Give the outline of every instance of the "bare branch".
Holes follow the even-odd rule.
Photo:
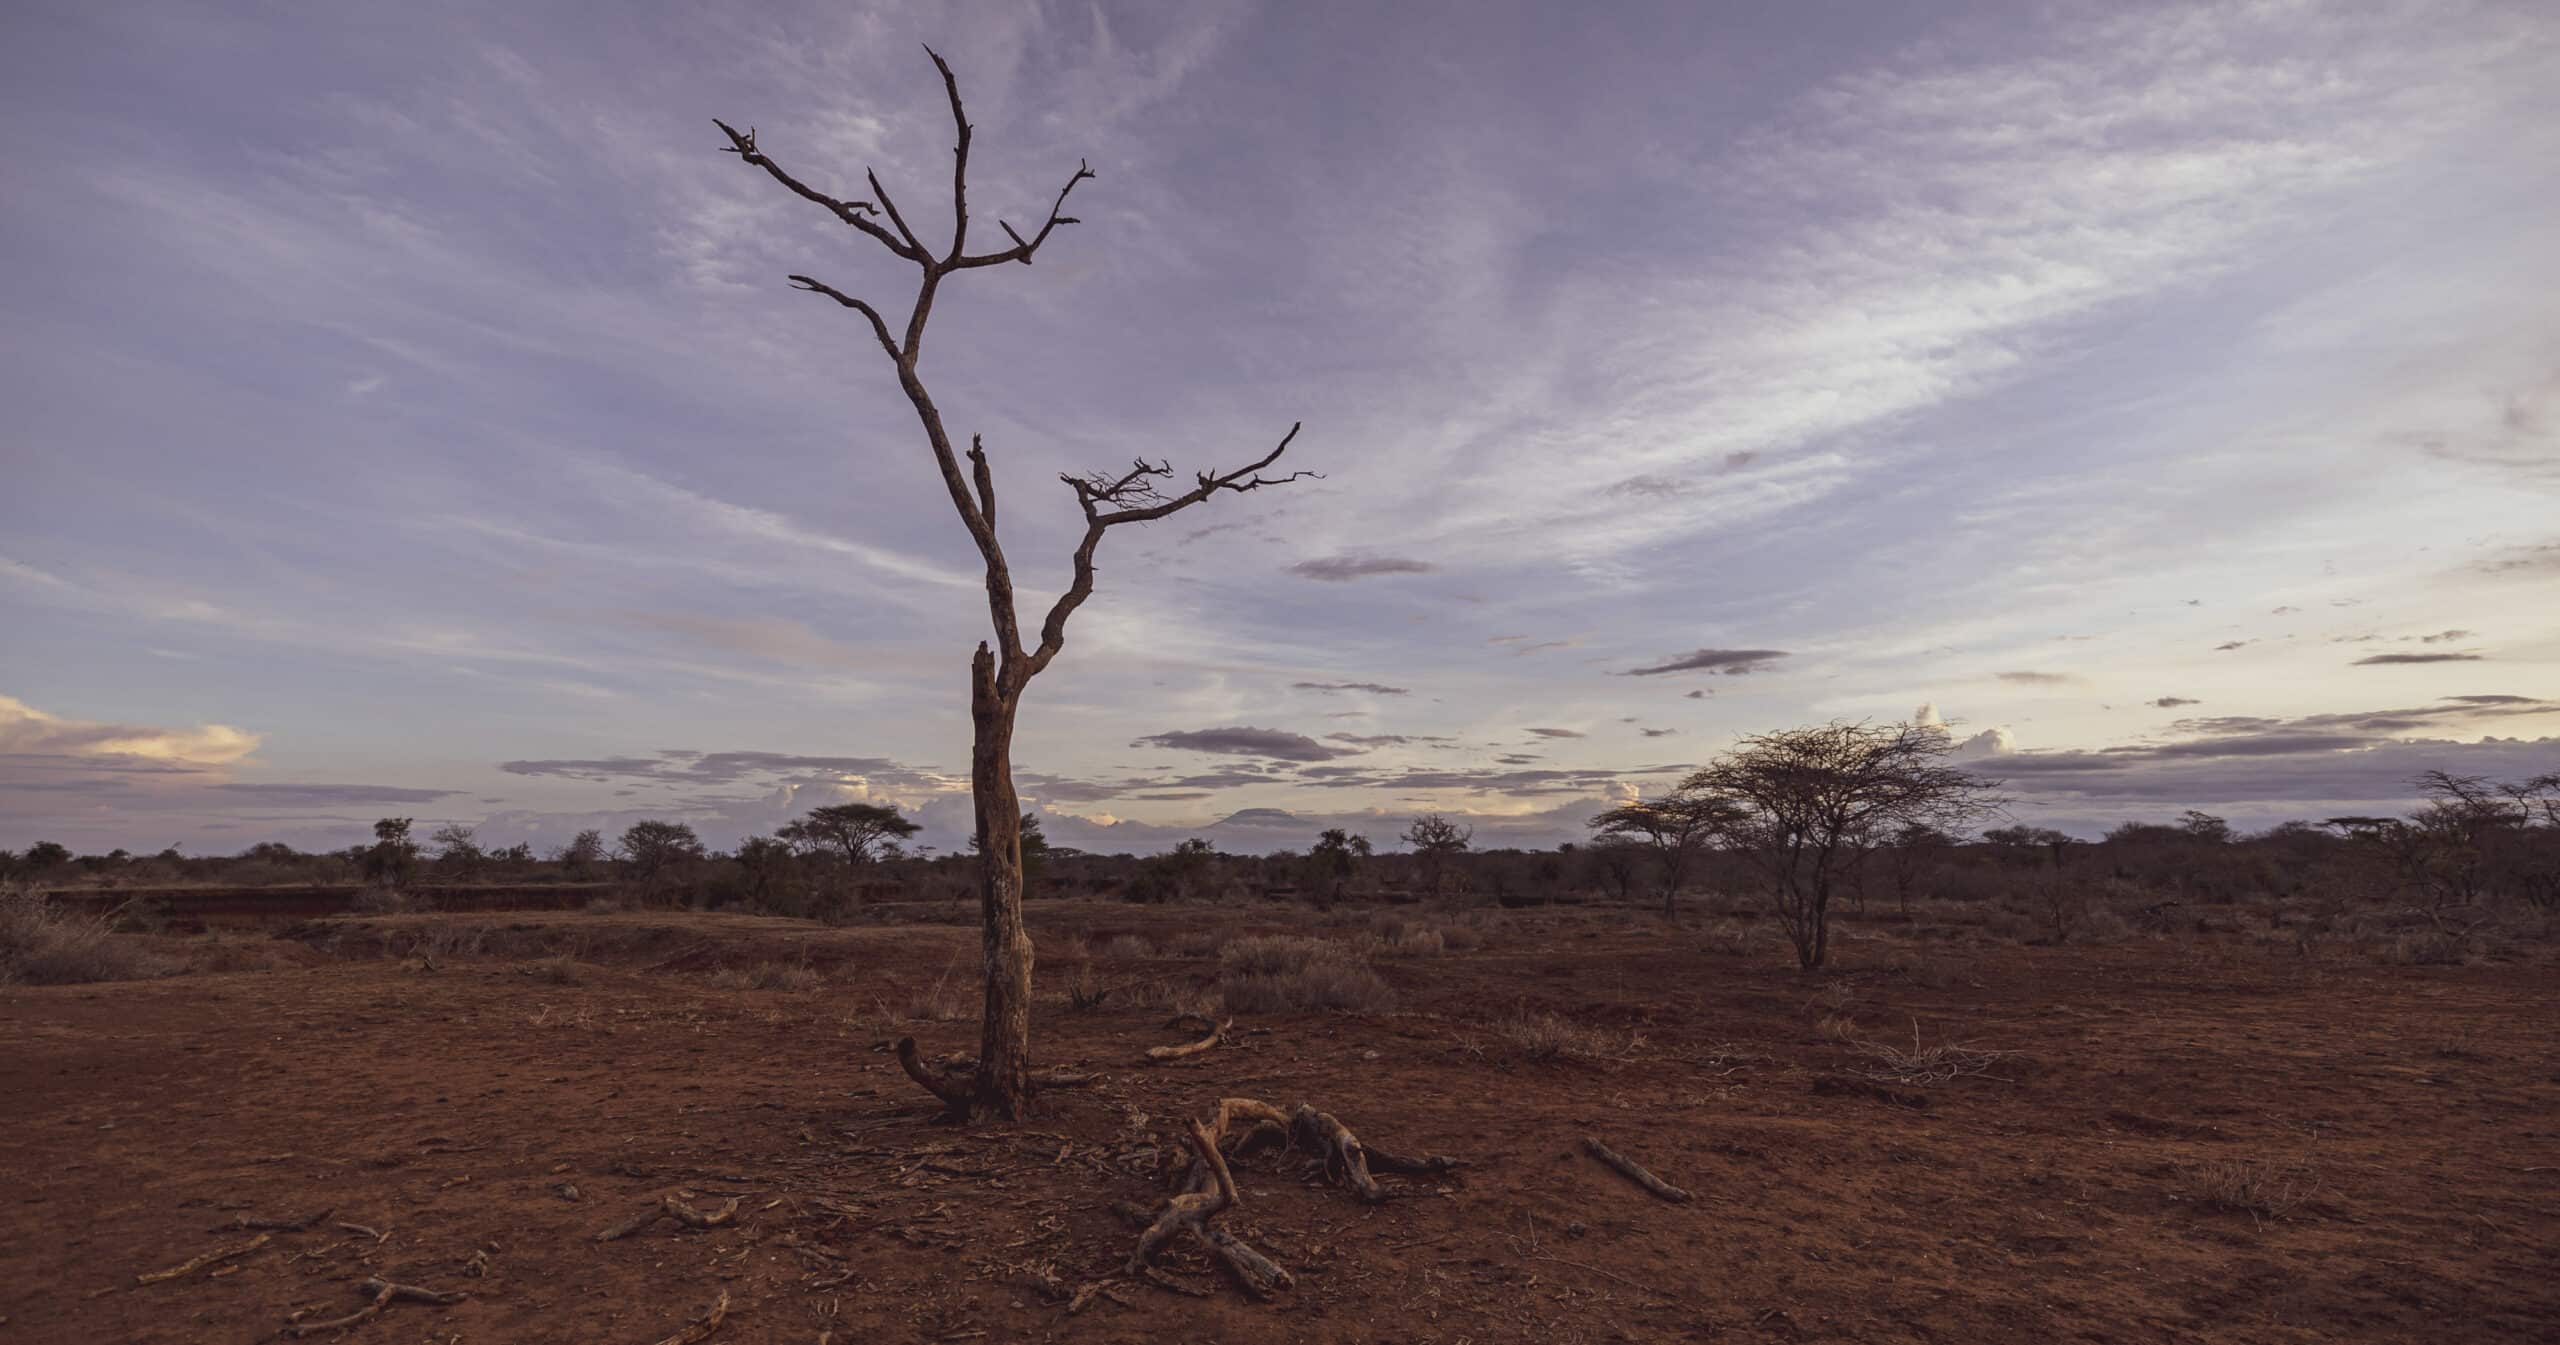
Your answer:
[[[1129,473],[1117,478],[1061,476],[1075,493],[1087,519],[1087,529],[1073,557],[1073,579],[1044,619],[1040,644],[1023,662],[1013,684],[1017,687],[1045,668],[1063,646],[1065,625],[1070,616],[1091,594],[1095,579],[1094,556],[1105,532],[1112,526],[1164,518],[1222,491],[1244,492],[1321,475],[1304,471],[1270,479],[1258,475],[1286,452],[1303,425],[1296,422],[1268,455],[1228,473],[1197,473],[1195,488],[1178,496],[1165,497],[1153,490],[1153,479],[1171,475],[1170,463],[1150,464],[1140,458]],[[1141,498],[1151,501],[1105,511],[1101,506]]]
[[[905,240],[908,251],[903,255],[908,255],[932,269],[934,264],[914,232],[906,223],[894,202],[887,193],[874,172],[866,168],[866,177],[874,193],[901,237]]]
[[[1199,502],[1220,491],[1247,492],[1264,486],[1285,484],[1307,478],[1321,479],[1321,473],[1301,471],[1279,478],[1263,478],[1258,474],[1280,458],[1301,428],[1301,424],[1293,424],[1290,430],[1272,451],[1259,460],[1228,473],[1207,472],[1196,474],[1196,489],[1153,505],[1120,510],[1094,517],[1095,524],[1105,527],[1127,523],[1153,521]]]
[[[843,306],[858,311],[868,319],[880,344],[894,362],[902,358],[899,348],[881,314],[867,302],[847,295],[831,286],[805,275],[795,274],[787,277],[796,288],[830,297]]]
[[[988,525],[991,529],[996,523],[995,497],[992,476],[980,436],[973,434],[971,447],[968,452],[981,509]]]
[[[737,153],[746,163],[762,168],[777,181],[796,194],[826,208],[844,222],[872,236],[901,257],[920,262],[928,260],[922,250],[892,236],[863,212],[878,213],[878,207],[867,201],[839,199],[818,191],[801,182],[760,151],[753,127],[742,133],[715,117],[715,123],[733,142],[725,152]]]
[[[973,256],[960,255],[957,251],[944,265],[946,269],[964,269],[996,265],[1016,261],[1029,264],[1038,249],[1056,227],[1080,223],[1079,219],[1061,214],[1065,202],[1078,183],[1096,176],[1087,163],[1081,160],[1078,168],[1059,192],[1046,220],[1034,236],[1027,241],[1007,223],[999,219],[999,225],[1015,243],[1014,247],[1003,251]]]
[[[960,257],[964,249],[968,222],[966,181],[972,129],[967,120],[954,74],[946,61],[928,45],[926,51],[943,80],[956,128],[955,167],[953,181],[954,230],[952,244],[944,260],[946,265]]]

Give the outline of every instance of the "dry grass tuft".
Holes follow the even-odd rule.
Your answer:
[[[557,955],[528,962],[519,969],[521,973],[544,984],[571,986],[582,984],[587,980],[587,969],[579,961],[565,955]]]
[[[1978,1048],[1966,1043],[1943,1043],[1933,1046],[1923,1046],[1916,1020],[1913,1025],[1913,1044],[1908,1050],[1885,1043],[1869,1041],[1855,1043],[1866,1061],[1852,1072],[1876,1082],[1907,1084],[1945,1084],[1965,1077],[2003,1078],[1990,1072],[1998,1064],[2019,1057],[2019,1052]]]
[[[1157,953],[1154,945],[1144,937],[1134,934],[1123,934],[1111,938],[1094,950],[1095,957],[1122,960],[1140,960],[1154,957]]]
[[[710,983],[717,988],[729,990],[773,990],[799,992],[821,988],[825,983],[824,975],[805,963],[767,961],[736,968],[722,967],[711,974]]]
[[[1385,951],[1391,956],[1408,957],[1440,956],[1449,949],[1445,931],[1433,928],[1407,928],[1387,943]]]
[[[2246,1158],[2206,1162],[2181,1169],[2180,1186],[2184,1197],[2210,1209],[2246,1213],[2259,1222],[2287,1218],[2311,1202],[2322,1189],[2315,1170],[2305,1161]]]
[[[1525,1010],[1517,1017],[1500,1023],[1496,1035],[1527,1059],[1540,1061],[1565,1060],[1589,1062],[1626,1061],[1641,1052],[1646,1044],[1641,1031],[1617,1030],[1577,1022],[1550,1012],[1530,1013]]]
[[[1183,958],[1204,958],[1216,956],[1230,937],[1228,931],[1214,927],[1194,927],[1176,931],[1165,942],[1161,951],[1164,956]]]
[[[936,980],[907,996],[894,1012],[885,1001],[880,1004],[882,1019],[890,1021],[954,1022],[976,1017],[980,1008],[979,997],[973,985],[960,977],[958,964],[946,968]]]
[[[1327,1011],[1382,1012],[1394,1007],[1394,992],[1369,964],[1361,951],[1331,940],[1265,934],[1230,940],[1221,951],[1220,995],[1228,1011],[1245,1013]]]
[[[159,960],[113,933],[113,916],[80,914],[57,907],[31,892],[15,891],[0,894],[0,984],[19,983],[45,985],[140,979],[161,973]]]

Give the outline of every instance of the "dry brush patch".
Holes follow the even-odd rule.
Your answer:
[[[136,937],[117,935],[113,914],[82,914],[54,905],[31,891],[0,892],[0,984],[57,985],[146,978],[160,974],[167,966]]]
[[[2178,1170],[2175,1190],[2182,1197],[2206,1209],[2247,1214],[2257,1223],[2288,1219],[2311,1204],[2325,1189],[2315,1165],[2305,1158],[2246,1157],[2190,1164]]]
[[[1912,1025],[1912,1045],[1907,1049],[1882,1041],[1861,1041],[1854,1043],[1863,1059],[1852,1071],[1860,1077],[1876,1083],[1915,1085],[1948,1083],[1967,1078],[1988,1078],[2006,1082],[2013,1081],[1993,1070],[2023,1058],[2017,1051],[1981,1048],[1970,1043],[1948,1042],[1924,1046],[1916,1019]]]
[[[1391,1011],[1397,1001],[1393,990],[1357,949],[1333,940],[1280,935],[1259,935],[1230,940],[1222,950],[1219,994],[1229,1012],[1266,1013],[1329,1011],[1368,1013]]]

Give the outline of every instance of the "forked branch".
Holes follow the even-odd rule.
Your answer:
[[[802,182],[761,151],[753,127],[742,133],[718,118],[713,119],[732,143],[724,152],[736,153],[747,163],[763,169],[777,181],[797,195],[823,206],[843,222],[875,238],[898,255],[913,261],[930,262],[921,250],[892,235],[868,215],[879,214],[879,207],[870,201],[840,199],[818,191]]]
[[[1088,524],[1074,556],[1070,587],[1056,600],[1043,623],[1040,644],[1028,655],[1016,682],[1017,686],[1045,668],[1063,646],[1066,622],[1092,593],[1095,579],[1094,558],[1105,533],[1112,527],[1161,519],[1222,492],[1242,493],[1308,478],[1322,479],[1320,473],[1300,470],[1279,478],[1260,475],[1286,452],[1303,425],[1295,422],[1271,451],[1254,461],[1231,471],[1196,473],[1194,488],[1177,496],[1164,496],[1153,482],[1172,475],[1169,463],[1150,464],[1141,457],[1122,477],[1060,475],[1073,492]]]

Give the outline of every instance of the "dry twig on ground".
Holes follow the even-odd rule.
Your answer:
[[[1583,1139],[1584,1148],[1593,1156],[1654,1196],[1672,1203],[1688,1203],[1692,1198],[1690,1192],[1662,1180],[1641,1164],[1612,1148],[1595,1136],[1586,1135]]]

